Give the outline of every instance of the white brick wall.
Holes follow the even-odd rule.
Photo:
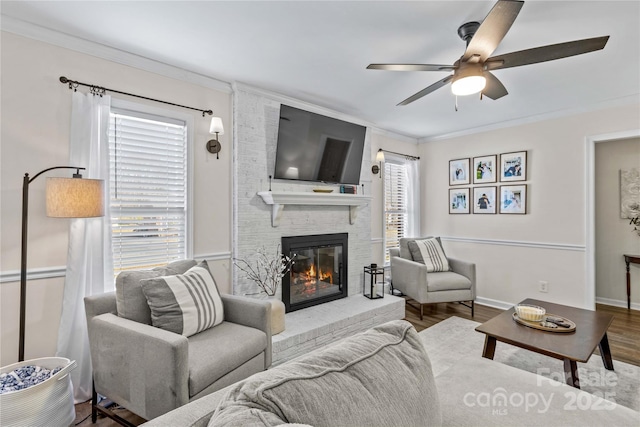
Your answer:
[[[233,258],[247,259],[261,246],[275,250],[282,236],[334,233],[349,233],[348,272],[349,295],[362,293],[363,267],[371,263],[372,258],[371,243],[371,210],[369,205],[360,208],[354,225],[349,224],[349,206],[300,206],[286,205],[278,227],[271,227],[271,207],[264,203],[256,192],[269,190],[269,175],[273,175],[279,116],[280,102],[237,88],[234,94],[234,213],[234,235]],[[259,288],[252,282],[244,278],[234,265],[233,270],[233,293],[237,295],[254,294],[259,292]],[[325,185],[292,181],[273,181],[272,186],[273,191],[311,191],[316,187]],[[365,141],[361,178],[369,171],[370,159],[370,129]],[[339,186],[335,185],[335,191],[339,191]],[[366,185],[365,192],[369,190]]]

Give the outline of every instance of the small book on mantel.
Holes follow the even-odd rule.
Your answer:
[[[351,194],[357,194],[357,188],[356,186],[342,185],[340,187],[340,193]]]

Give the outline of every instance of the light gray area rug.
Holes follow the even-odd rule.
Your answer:
[[[458,360],[469,355],[482,356],[485,335],[474,330],[479,323],[457,317],[452,317],[418,333],[432,362],[435,376],[448,369]],[[581,389],[636,411],[640,411],[640,367],[614,360],[614,371],[609,371],[604,368],[602,360],[598,354],[593,354],[587,363],[578,363]],[[508,365],[562,382],[564,382],[563,361],[499,342],[496,347],[494,361]]]

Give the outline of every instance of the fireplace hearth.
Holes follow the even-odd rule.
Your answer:
[[[286,312],[290,312],[346,297],[348,293],[348,272],[347,268],[348,244],[348,233],[331,234],[282,237],[282,253],[295,259],[290,272],[282,278],[282,299],[285,305]]]

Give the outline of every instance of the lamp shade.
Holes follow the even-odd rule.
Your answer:
[[[218,133],[219,135],[223,135],[224,133],[224,129],[222,119],[219,117],[212,117],[209,132],[212,134]]]
[[[47,178],[46,191],[46,213],[48,217],[71,218],[83,218],[104,216],[104,180],[73,178]]]
[[[379,149],[376,155],[376,159],[375,161],[380,163],[385,162],[385,158],[384,153],[382,150],[383,149]]]

